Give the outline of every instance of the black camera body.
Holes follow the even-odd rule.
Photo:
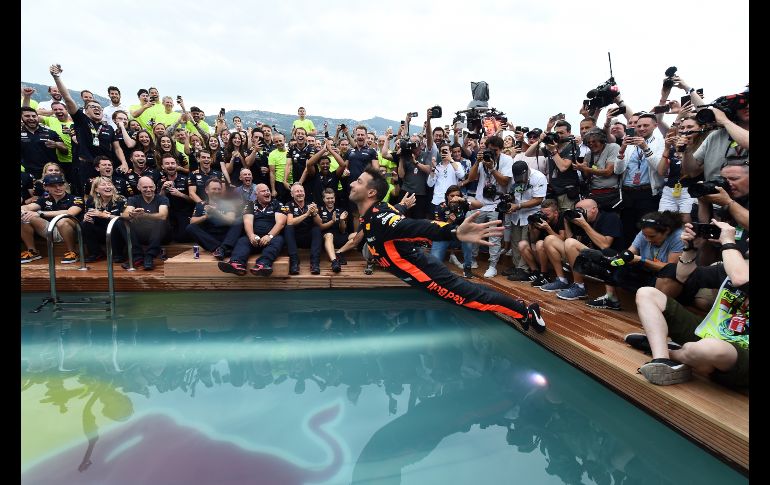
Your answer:
[[[721,176],[717,176],[712,180],[701,183],[691,185],[688,190],[690,197],[697,198],[707,195],[717,194],[718,192],[717,187],[720,187],[729,192],[729,184],[725,178]]]
[[[672,66],[667,69],[666,69],[665,73],[666,79],[664,79],[663,83],[663,87],[665,88],[669,88],[673,87],[674,82],[671,78],[676,74],[677,68],[676,66]]]
[[[482,152],[482,157],[484,161],[490,162],[494,161],[494,152],[490,150],[486,149]]]
[[[442,116],[442,108],[439,106],[435,106],[431,108],[430,107],[431,117],[432,118],[441,118]]]
[[[601,109],[613,103],[615,98],[620,94],[619,90],[615,81],[614,82],[614,77],[610,77],[607,81],[601,84],[587,93],[588,102],[587,106],[591,109]]]
[[[718,239],[721,233],[721,229],[717,226],[709,223],[692,223],[693,229],[697,237],[701,237],[707,239]]]
[[[533,225],[537,224],[541,224],[547,222],[547,218],[546,214],[539,210],[537,212],[528,216],[528,223]]]
[[[499,213],[506,213],[510,210],[512,205],[514,202],[514,195],[509,193],[500,194],[500,199],[497,205],[495,210]]]
[[[587,215],[585,209],[581,208],[577,208],[573,209],[569,209],[564,211],[564,216],[567,220],[571,221],[577,218],[582,217],[585,219]]]
[[[468,211],[470,210],[470,205],[466,198],[458,201],[449,203],[447,204],[448,212],[453,214],[459,219],[463,219]]]
[[[727,117],[733,122],[737,121],[737,111],[746,107],[749,103],[749,97],[748,92],[719,97],[710,105],[724,112]],[[698,123],[703,124],[715,122],[715,117],[713,112],[708,109],[701,109],[696,113],[695,118]]]
[[[542,141],[544,143],[547,145],[550,144],[557,144],[561,141],[560,136],[558,133],[552,132],[548,132],[545,136]]]
[[[523,126],[516,126],[514,130],[517,133],[522,132],[520,133],[525,133],[525,134],[529,132],[529,127]]]
[[[581,250],[574,263],[573,268],[574,271],[582,274],[591,276],[599,279],[606,283],[613,283],[613,267],[610,263],[613,259],[603,252],[595,249],[586,248]]]
[[[495,183],[490,181],[487,181],[483,188],[482,194],[485,199],[494,200],[498,195],[497,191],[497,187]]]
[[[411,141],[407,139],[401,139],[399,145],[400,147],[402,152],[410,152],[410,154],[413,149],[417,148],[417,143],[413,141]]]

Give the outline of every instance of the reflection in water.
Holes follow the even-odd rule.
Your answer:
[[[253,293],[216,293],[217,309],[195,294],[161,299],[153,295],[131,298],[143,300],[134,313],[114,321],[53,320],[50,316],[22,314],[22,394],[45,388],[44,398],[25,414],[51,408],[63,418],[80,409],[83,443],[64,447],[62,452],[44,448],[27,454],[23,483],[231,483],[400,483],[448,437],[460,433],[469,440],[495,439],[513,461],[524,463],[516,456],[539,454],[546,468],[527,472],[545,481],[550,474],[565,483],[680,483],[693,480],[688,457],[709,463],[714,460],[677,437],[687,448],[686,454],[673,456],[662,446],[650,447],[650,438],[672,432],[663,429],[646,437],[638,430],[623,430],[623,413],[633,413],[635,423],[652,422],[630,406],[613,414],[594,406],[601,398],[585,395],[586,386],[615,397],[495,320],[402,291],[380,292],[336,292],[333,301],[326,292],[293,292],[293,301],[284,294],[269,293],[270,308],[243,308]],[[158,412],[151,403],[180,393],[189,401],[203,388],[213,392],[240,387],[242,400],[276,400],[285,385],[292,390],[283,399],[312,397],[318,406],[305,409],[308,431],[327,452],[328,460],[301,464],[285,456],[211,436],[235,402],[220,401],[199,429]],[[346,422],[345,406],[364,408],[377,430],[361,437],[355,425]],[[701,482],[726,483],[743,478],[718,463],[702,467],[711,471]],[[40,429],[23,429],[23,438],[44,432]],[[137,398],[145,409],[135,413]],[[341,400],[329,406],[335,395]],[[179,400],[180,414],[186,405]]]

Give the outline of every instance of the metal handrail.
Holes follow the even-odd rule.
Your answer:
[[[106,235],[107,261],[108,287],[110,302],[110,309],[114,314],[115,308],[115,295],[114,282],[113,259],[113,251],[111,242],[112,236],[112,231],[115,224],[118,220],[123,221],[126,231],[126,235],[128,254],[128,271],[135,271],[133,264],[132,246],[131,239],[131,231],[129,222],[119,217],[111,219],[107,226]]]
[[[84,257],[84,252],[82,232],[78,219],[74,216],[70,214],[61,214],[54,217],[49,223],[46,230],[46,236],[49,259],[49,269],[51,297],[55,305],[58,301],[56,290],[56,275],[54,251],[53,231],[60,220],[69,218],[76,222],[79,252],[79,257],[81,266],[78,270],[82,271],[88,269],[85,264]]]

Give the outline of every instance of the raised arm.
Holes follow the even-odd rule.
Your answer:
[[[60,65],[51,65],[49,70],[59,91],[63,98],[66,107],[70,115],[73,115],[77,113],[78,109],[77,105],[64,84],[60,76],[63,71]]]

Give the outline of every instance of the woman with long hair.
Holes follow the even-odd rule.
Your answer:
[[[141,129],[136,135],[137,139],[137,148],[141,150],[145,155],[148,167],[156,167],[155,151],[156,147],[151,134],[146,130]]]
[[[212,159],[212,167],[218,167],[223,174],[229,186],[232,186],[230,175],[227,173],[224,159],[224,148],[217,136],[209,136],[207,143],[207,147]]]
[[[233,174],[240,174],[240,170],[245,166],[244,161],[246,157],[246,144],[240,132],[231,133],[224,152],[224,166],[225,172],[230,180],[233,180]]]
[[[158,138],[155,153],[156,166],[158,170],[162,170],[161,162],[164,155],[170,154],[172,156],[176,159],[178,167],[188,167],[188,162],[186,157],[177,150],[176,143],[169,135],[163,135]]]
[[[126,199],[119,194],[110,178],[99,176],[94,179],[91,185],[90,196],[86,203],[85,212],[81,226],[83,233],[84,244],[88,253],[85,262],[94,262],[104,258],[106,254],[102,248],[106,242],[106,232],[108,224],[111,220],[120,216],[125,207]],[[113,260],[118,263],[125,260],[124,250],[125,244],[125,229],[119,221],[115,226],[117,230],[112,234],[112,243],[115,256]]]

